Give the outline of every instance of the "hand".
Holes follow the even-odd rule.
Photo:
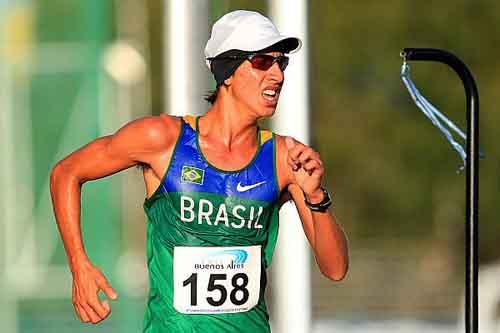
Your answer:
[[[318,153],[310,147],[294,140],[292,137],[286,137],[285,140],[288,151],[287,161],[292,171],[294,177],[294,181],[302,190],[310,202],[318,202],[322,201],[323,193],[320,188],[321,184],[321,180],[324,173],[323,164]]]
[[[86,323],[90,322],[96,324],[105,319],[111,312],[111,308],[107,300],[101,302],[98,296],[98,293],[101,289],[109,299],[113,300],[117,299],[117,293],[111,286],[105,277],[99,269],[88,262],[87,262],[73,270],[73,280],[72,299],[75,310],[81,321]]]

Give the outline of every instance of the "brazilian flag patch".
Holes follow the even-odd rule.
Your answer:
[[[188,182],[197,184],[201,185],[203,184],[204,174],[204,170],[195,167],[189,166],[183,166],[182,171],[182,176],[181,181],[184,182]]]

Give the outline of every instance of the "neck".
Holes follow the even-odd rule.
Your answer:
[[[217,141],[229,150],[235,147],[245,146],[250,147],[255,145],[257,141],[257,118],[243,106],[229,96],[219,95],[215,103],[200,120],[199,127],[199,135],[203,137],[214,138],[218,138]]]

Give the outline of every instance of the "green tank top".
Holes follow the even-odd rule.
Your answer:
[[[186,332],[221,333],[229,332],[256,333],[270,332],[269,318],[264,296],[267,281],[266,270],[270,265],[278,233],[278,209],[279,189],[276,170],[276,142],[274,134],[266,130],[258,130],[259,149],[250,163],[242,169],[234,171],[221,170],[209,163],[200,150],[197,131],[198,118],[187,116],[181,119],[181,130],[170,163],[157,190],[143,205],[148,218],[147,233],[147,258],[150,288],[144,322],[144,332],[150,333],[169,332],[182,333]]]

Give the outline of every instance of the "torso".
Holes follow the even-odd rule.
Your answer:
[[[144,160],[151,166],[144,171],[150,198],[145,201],[144,206],[148,218],[147,229],[147,259],[150,276],[150,291],[145,319],[145,332],[150,333],[162,331],[191,332],[232,332],[236,322],[240,326],[239,331],[244,333],[269,332],[268,314],[264,296],[267,280],[266,269],[270,266],[277,238],[279,221],[278,214],[278,188],[275,158],[276,141],[271,132],[263,130],[258,132],[257,149],[243,149],[248,158],[243,154],[222,156],[209,147],[202,148],[199,133],[188,116],[182,120],[174,117],[161,119],[174,120],[179,126],[175,133],[178,138],[169,149],[167,158],[166,149],[159,152],[157,158]],[[208,288],[211,278],[227,281],[228,297],[219,297]],[[209,299],[216,300],[221,304],[210,303]],[[164,128],[173,128],[172,123]]]

